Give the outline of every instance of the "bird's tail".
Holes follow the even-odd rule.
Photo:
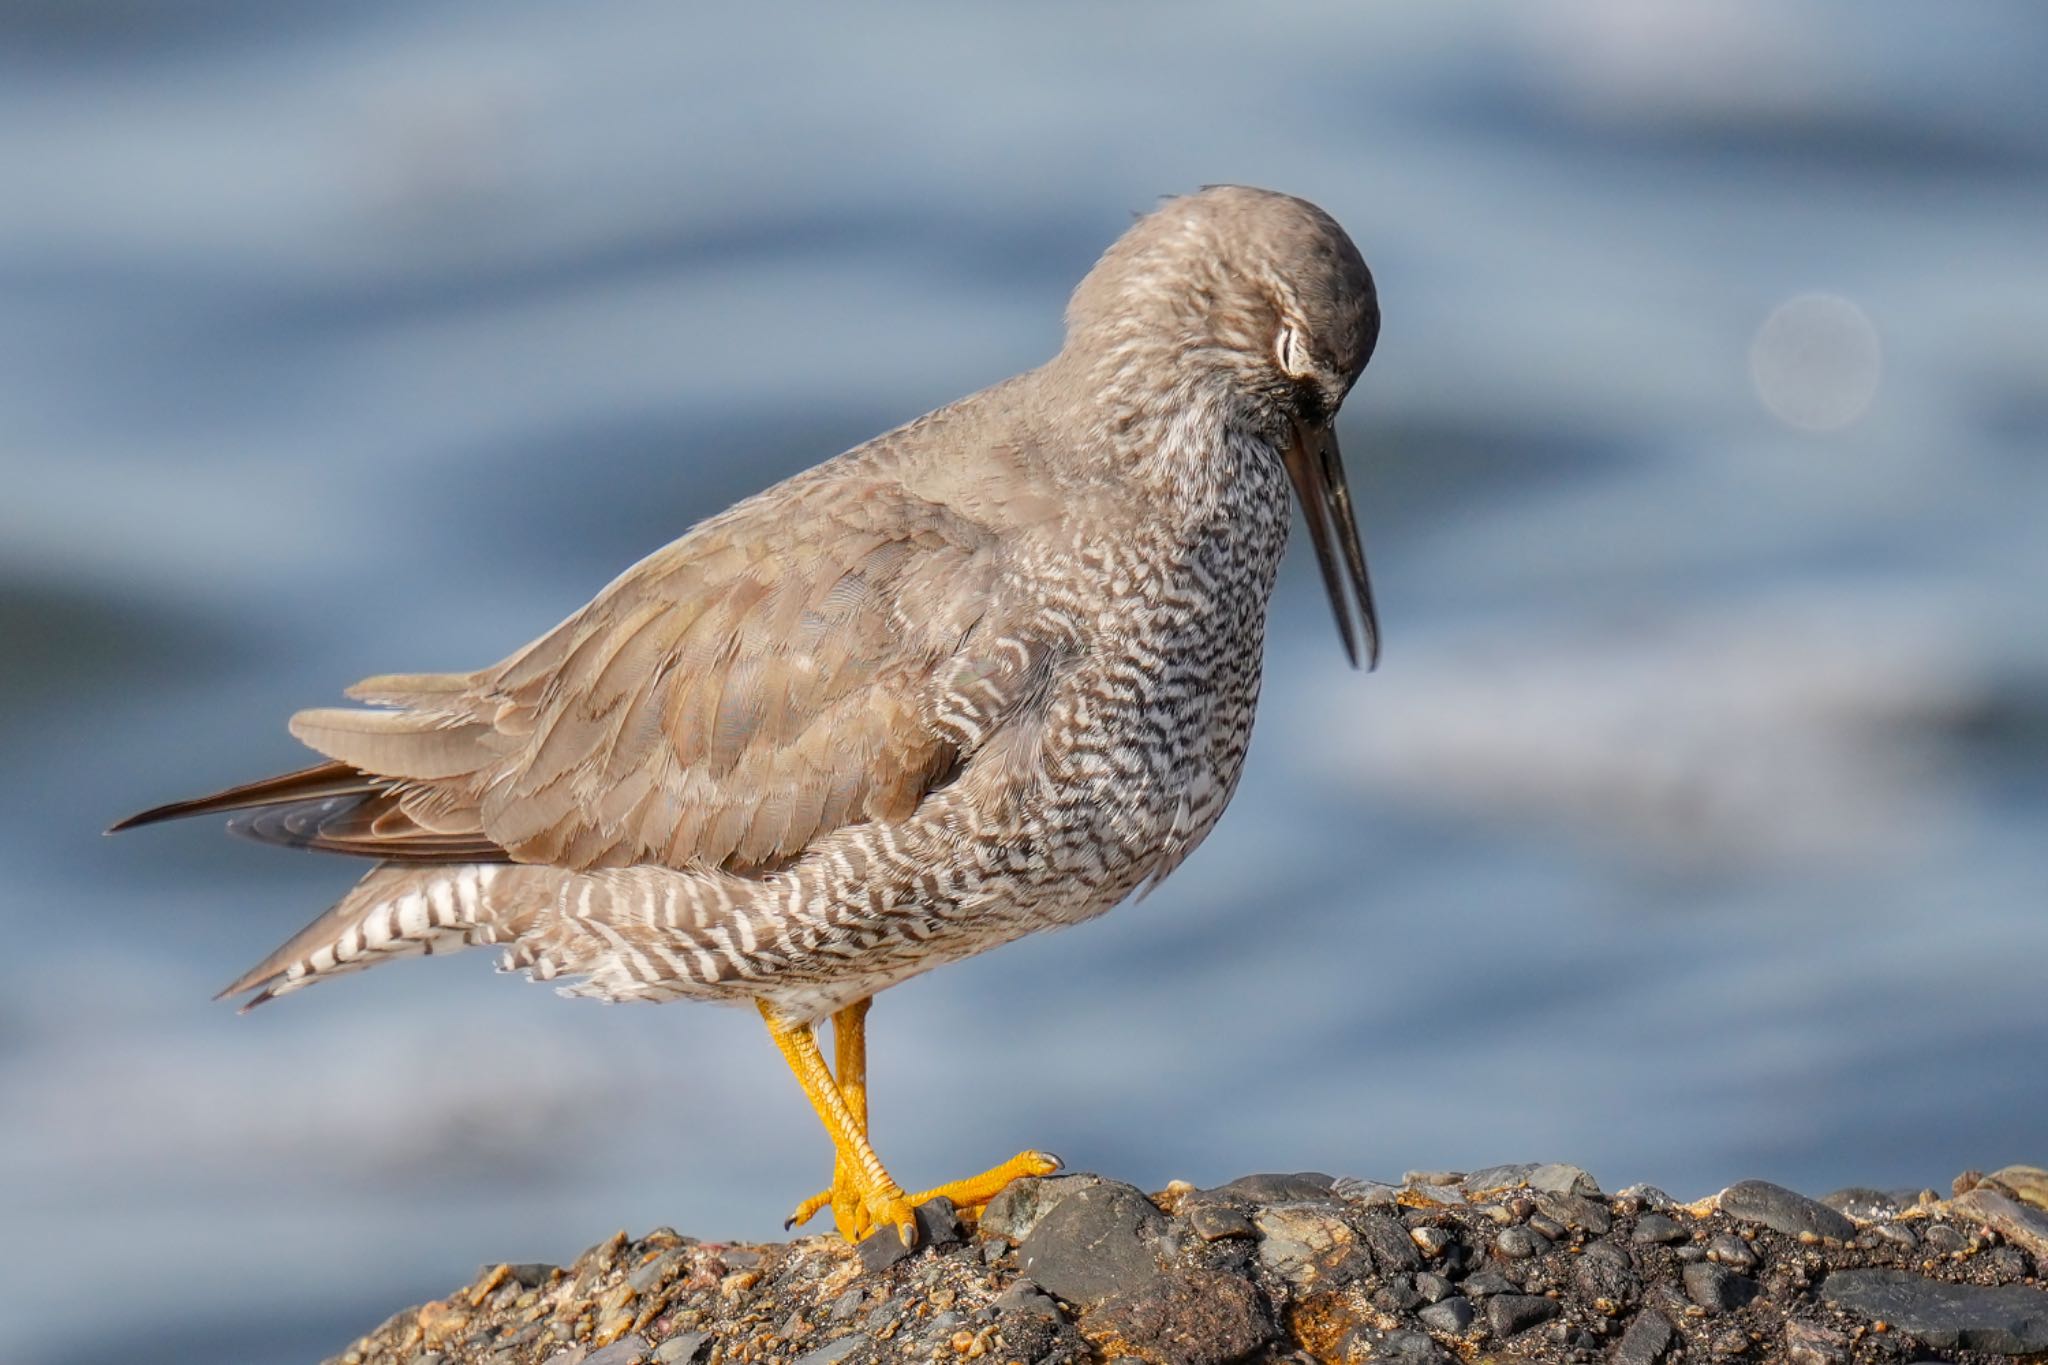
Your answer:
[[[316,981],[401,956],[450,952],[466,946],[512,941],[526,928],[540,887],[527,884],[540,877],[561,875],[554,869],[486,863],[432,866],[385,864],[373,869],[346,896],[218,994],[220,999],[257,991],[242,1008],[243,1012]]]

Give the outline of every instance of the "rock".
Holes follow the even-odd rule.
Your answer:
[[[1104,1181],[1066,1196],[1041,1217],[1018,1249],[1021,1270],[1050,1293],[1078,1306],[1090,1306],[1114,1293],[1135,1291],[1160,1274],[1151,1246],[1168,1221],[1140,1190],[1128,1185]]]
[[[710,1334],[705,1332],[684,1332],[668,1339],[655,1348],[652,1358],[659,1365],[691,1365],[707,1354],[711,1341]]]
[[[1841,1365],[1848,1360],[1848,1339],[1842,1334],[1821,1326],[1792,1318],[1784,1324],[1784,1357],[1789,1365]]]
[[[1868,1221],[1895,1216],[1902,1209],[1899,1201],[1887,1192],[1866,1187],[1846,1187],[1821,1197],[1819,1202],[1856,1220]]]
[[[1525,1259],[1547,1253],[1552,1247],[1551,1240],[1530,1228],[1517,1226],[1503,1229],[1495,1239],[1495,1249],[1498,1255],[1506,1259]]]
[[[1598,1198],[1602,1192],[1597,1182],[1584,1170],[1575,1166],[1555,1163],[1547,1163],[1534,1167],[1525,1178],[1528,1188],[1540,1192]]]
[[[1381,1182],[1350,1177],[1341,1177],[1335,1182],[1332,1192],[1342,1199],[1370,1208],[1390,1208],[1399,1206],[1402,1189]]]
[[[1449,1187],[1460,1185],[1465,1179],[1465,1173],[1456,1171],[1426,1171],[1412,1170],[1405,1173],[1402,1178],[1402,1184],[1409,1186]]]
[[[978,1225],[982,1235],[1002,1237],[1013,1243],[1022,1242],[1036,1226],[1039,1220],[1061,1201],[1071,1195],[1103,1183],[1100,1177],[1090,1174],[1069,1174],[1015,1180],[998,1193],[984,1208]]]
[[[1248,1238],[1257,1236],[1257,1230],[1251,1219],[1241,1210],[1222,1204],[1200,1204],[1187,1212],[1187,1220],[1192,1231],[1206,1242],[1233,1238]]]
[[[1462,1292],[1473,1297],[1479,1297],[1516,1292],[1517,1286],[1495,1271],[1480,1271],[1467,1277],[1460,1286]]]
[[[1719,1233],[1710,1238],[1706,1252],[1708,1259],[1741,1272],[1755,1268],[1758,1262],[1757,1254],[1747,1241],[1730,1233]]]
[[[1995,1187],[1998,1177],[1991,1177],[1984,1184],[1951,1201],[1952,1208],[1994,1230],[2014,1245],[2030,1253],[2044,1266],[2048,1266],[2048,1212],[2024,1204]]]
[[[1682,1243],[1690,1240],[1690,1233],[1676,1220],[1660,1213],[1646,1213],[1638,1217],[1632,1235],[1635,1241],[1643,1243],[1660,1244]]]
[[[1019,1314],[1049,1317],[1059,1317],[1058,1305],[1028,1281],[1019,1281],[1008,1288],[993,1301],[993,1306],[999,1314]]]
[[[646,1341],[638,1335],[628,1333],[609,1345],[592,1352],[584,1358],[583,1365],[634,1365],[643,1359],[648,1349]]]
[[[1261,1237],[1258,1258],[1286,1280],[1298,1286],[1325,1280],[1348,1280],[1371,1269],[1371,1260],[1358,1250],[1358,1235],[1342,1216],[1340,1206],[1321,1204],[1278,1204],[1258,1208],[1251,1217]]]
[[[1397,1330],[1386,1334],[1370,1347],[1370,1360],[1391,1362],[1395,1365],[1442,1365],[1450,1359],[1425,1334],[1404,1330]]]
[[[1496,1191],[1521,1188],[1527,1185],[1529,1175],[1538,1168],[1537,1163],[1516,1163],[1485,1168],[1468,1174],[1462,1184],[1468,1198],[1473,1198]]]
[[[1926,1246],[1941,1253],[1951,1253],[1963,1250],[1970,1240],[1963,1231],[1949,1224],[1934,1223],[1924,1226],[1921,1235]]]
[[[1453,1295],[1456,1291],[1455,1286],[1447,1277],[1431,1272],[1423,1272],[1412,1277],[1412,1283],[1421,1300],[1430,1303],[1439,1302]]]
[[[853,1334],[831,1342],[797,1358],[793,1365],[833,1365],[847,1359],[868,1343],[868,1339],[858,1334]]]
[[[1940,1349],[1979,1350],[2018,1356],[2048,1352],[2048,1290],[2016,1285],[1989,1287],[1949,1284],[1903,1270],[1872,1268],[1831,1272],[1822,1286],[1822,1297],[1851,1313],[1885,1322],[1919,1342]]]
[[[1653,1309],[1645,1309],[1634,1318],[1623,1334],[1612,1359],[1616,1365],[1654,1365],[1663,1358],[1675,1339],[1675,1329],[1663,1314]]]
[[[1419,1321],[1432,1330],[1447,1335],[1455,1336],[1464,1333],[1471,1325],[1475,1316],[1475,1310],[1470,1300],[1461,1295],[1447,1298],[1423,1308],[1416,1315]]]
[[[1540,1296],[1521,1294],[1502,1294],[1490,1298],[1486,1305],[1488,1325],[1497,1337],[1506,1338],[1516,1335],[1556,1316],[1561,1309],[1555,1301]]]
[[[914,1211],[917,1235],[914,1246],[906,1246],[893,1228],[882,1228],[865,1238],[859,1245],[859,1257],[868,1273],[878,1273],[921,1250],[936,1249],[958,1244],[963,1240],[963,1230],[951,1201],[942,1196],[919,1206]]]
[[[1702,1261],[1684,1266],[1682,1278],[1686,1294],[1699,1307],[1711,1313],[1731,1311],[1744,1306],[1756,1296],[1759,1287],[1755,1281],[1712,1262]]]
[[[1568,1229],[1604,1236],[1612,1229],[1612,1215],[1608,1207],[1596,1199],[1581,1195],[1546,1191],[1537,1193],[1535,1202],[1542,1213]]]
[[[1632,1259],[1624,1249],[1610,1242],[1596,1242],[1587,1246],[1572,1266],[1572,1278],[1581,1293],[1602,1313],[1612,1314],[1633,1301],[1638,1293],[1638,1281]]]
[[[1613,1202],[1618,1205],[1626,1204],[1634,1209],[1666,1210],[1677,1207],[1677,1201],[1661,1188],[1645,1183],[1637,1183],[1626,1187],[1614,1195]]]
[[[1722,1192],[1718,1201],[1719,1211],[1737,1221],[1758,1223],[1789,1236],[1807,1236],[1844,1241],[1854,1236],[1855,1226],[1847,1217],[1821,1203],[1778,1185],[1759,1180],[1737,1182]]]
[[[1196,1270],[1185,1275],[1157,1276],[1136,1288],[1117,1293],[1081,1320],[1082,1333],[1101,1348],[1106,1356],[1132,1355],[1156,1365],[1221,1365],[1246,1357],[1270,1340],[1274,1329],[1252,1285],[1234,1275]]]
[[[1317,1172],[1300,1172],[1288,1174],[1257,1174],[1241,1177],[1221,1186],[1195,1192],[1188,1197],[1199,1202],[1232,1202],[1255,1204],[1317,1201],[1332,1196],[1337,1182],[1333,1177]]]
[[[2006,1167],[1984,1178],[1983,1184],[2022,1203],[2038,1209],[2048,1210],[2048,1169],[2034,1166],[2018,1165]]]
[[[1423,1266],[1422,1254],[1405,1224],[1389,1214],[1370,1213],[1356,1217],[1355,1224],[1361,1241],[1370,1251],[1373,1262],[1381,1274],[1418,1270]]]

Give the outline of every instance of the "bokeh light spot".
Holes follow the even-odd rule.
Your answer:
[[[1760,401],[1775,417],[1793,427],[1811,431],[1836,431],[1856,421],[1868,408],[1881,382],[1882,348],[1877,330],[1863,310],[1849,299],[1821,292],[1795,296],[1776,307],[1757,331],[1750,348],[1751,375]]]

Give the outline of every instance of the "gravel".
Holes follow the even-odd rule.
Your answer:
[[[1608,1195],[1579,1167],[1531,1162],[1477,1172],[1417,1171],[1399,1185],[1306,1173],[1253,1175],[1204,1191],[1179,1183],[1156,1195],[1091,1175],[1017,1182],[974,1227],[943,1206],[925,1211],[914,1251],[886,1231],[856,1249],[826,1235],[756,1246],[700,1241],[660,1228],[635,1241],[621,1233],[565,1265],[494,1266],[449,1296],[398,1313],[335,1359],[333,1365],[707,1365],[711,1362],[864,1365],[900,1360],[1072,1365],[1119,1360],[1185,1365],[1294,1360],[1625,1362],[1791,1361],[1791,1365],[1898,1365],[1937,1360],[1978,1364],[2048,1353],[2048,1172],[2026,1166],[1958,1179],[1955,1197],[1851,1187],[1820,1201],[1756,1180],[1686,1206],[1646,1185]]]

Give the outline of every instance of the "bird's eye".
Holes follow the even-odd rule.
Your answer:
[[[1299,329],[1291,324],[1282,324],[1275,339],[1276,360],[1283,373],[1294,379],[1303,379],[1308,377],[1313,368],[1309,348]]]

